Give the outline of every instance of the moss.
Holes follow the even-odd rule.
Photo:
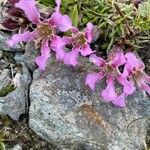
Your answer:
[[[16,89],[15,88],[13,85],[7,85],[7,86],[1,89],[0,92],[0,97],[4,97],[5,96]]]
[[[22,118],[22,120],[18,121],[17,122],[12,120],[9,116],[1,116],[0,114],[0,119],[1,123],[0,128],[0,150],[5,150],[10,149],[17,144],[19,144],[21,145],[23,150],[27,150],[31,149],[36,150],[58,150],[56,146],[52,144],[47,142],[39,137],[29,128],[27,123],[26,120],[28,118]],[[8,129],[10,130],[5,130]]]

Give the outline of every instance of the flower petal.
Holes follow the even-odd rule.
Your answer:
[[[102,91],[101,96],[105,99],[103,100],[107,102],[115,100],[117,96],[116,91],[115,93],[114,79],[113,78],[109,76],[107,80],[107,85],[106,89]]]
[[[41,56],[38,56],[35,60],[36,64],[37,64],[40,70],[45,70],[47,61],[50,55],[50,50],[48,41],[49,43],[49,41],[44,39],[42,42],[41,51]]]
[[[125,94],[124,93],[122,94],[112,101],[113,104],[120,107],[125,107],[126,106],[125,101]]]
[[[35,32],[31,32],[27,31],[28,32],[25,32],[21,34],[16,34],[12,36],[10,40],[6,41],[7,45],[11,47],[12,47],[18,43],[24,41],[22,42],[26,42],[32,40],[34,37],[35,39]]]
[[[88,85],[93,91],[95,89],[95,85],[97,81],[102,79],[104,76],[104,74],[100,72],[101,73],[96,73],[88,74],[86,78],[86,85]]]
[[[35,5],[35,0],[20,0],[19,2],[15,4],[15,6],[23,10],[24,10],[25,13],[30,21],[31,21],[35,24],[39,23],[40,19],[40,15]]]
[[[62,60],[64,57],[65,53],[64,49],[66,44],[65,41],[66,40],[62,40],[64,39],[58,36],[54,36],[56,37],[53,37],[51,44],[51,49],[56,52],[56,57],[58,60]]]
[[[148,76],[143,70],[143,77],[145,80],[145,82],[150,83],[150,76]]]
[[[86,30],[85,28],[85,32],[88,42],[91,43],[92,41],[92,34],[93,24],[92,23],[88,23],[87,26]]]
[[[70,16],[64,15],[63,15],[61,19],[61,21],[58,27],[59,27],[60,31],[65,32],[72,28],[72,22],[70,18],[68,17]]]
[[[55,0],[56,4],[55,11],[58,12],[60,11],[61,0]]]
[[[81,50],[80,48],[80,52],[82,56],[87,56],[95,52],[93,51],[92,50],[89,45],[90,44],[86,44]]]
[[[62,16],[59,12],[56,12],[52,14],[49,20],[49,23],[52,25],[58,26],[60,24]]]
[[[72,27],[71,30],[72,33],[76,34],[80,31],[75,27]]]
[[[94,54],[92,54],[89,58],[89,60],[99,67],[101,67],[105,65],[105,60],[103,58],[99,57]]]
[[[114,67],[118,67],[124,65],[126,61],[124,54],[122,51],[117,51],[119,52],[115,52],[114,57],[113,59],[112,57],[112,64]]]
[[[134,85],[134,81],[130,80],[128,81],[127,77],[122,76],[124,75],[119,75],[117,78],[118,82],[122,85],[123,85],[123,90],[126,95],[130,95],[133,94],[133,93],[136,89]]]
[[[132,66],[134,66],[138,68],[142,68],[145,67],[143,62],[139,59],[137,57],[134,53],[130,52],[129,52],[125,54],[125,58],[126,58],[128,63]]]
[[[144,83],[143,83],[141,87],[141,89],[145,91],[150,95],[150,86],[148,84]]]
[[[77,49],[73,49],[71,52],[67,52],[64,57],[64,62],[66,65],[70,65],[75,66],[78,64],[77,59],[77,58],[79,54],[78,50]]]
[[[72,23],[70,18],[68,17],[70,16],[64,15],[60,14],[62,13],[56,12],[55,13],[54,12],[49,20],[49,22],[51,25],[58,26],[59,30],[63,32],[65,32],[72,28]]]
[[[138,80],[136,80],[137,84],[142,91],[146,91],[150,96],[150,86],[148,84],[150,83],[147,84],[144,79],[145,78],[141,78]]]
[[[132,73],[135,68],[138,69],[144,69],[145,67],[144,63],[140,60],[138,59],[134,53],[130,52],[129,52],[125,54],[126,62],[123,73],[125,77],[126,76],[127,76]]]

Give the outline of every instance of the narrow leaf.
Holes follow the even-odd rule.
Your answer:
[[[78,25],[79,18],[77,17],[79,17],[78,14],[78,10],[77,5],[75,5],[72,10],[70,16],[72,20],[74,26],[77,27]]]

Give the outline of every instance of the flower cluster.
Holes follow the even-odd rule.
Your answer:
[[[96,83],[105,77],[106,79],[107,84],[106,89],[105,89],[101,92],[101,96],[103,97],[105,102],[111,102],[116,105],[121,107],[125,107],[126,103],[125,102],[125,98],[130,95],[133,94],[136,88],[137,87],[143,91],[143,92],[147,92],[150,96],[150,88],[149,84],[150,82],[150,78],[144,71],[144,67],[145,69],[144,63],[140,60],[136,54],[132,52],[127,52],[125,55],[120,47],[116,47],[111,50],[111,52],[108,56],[107,60],[104,60],[104,59],[93,54],[89,57],[90,61],[94,63],[95,65],[99,67],[100,71],[101,72],[95,73],[91,73],[87,75],[86,80],[86,85],[88,85],[93,91]],[[117,91],[115,87],[115,81],[116,81],[123,87],[121,91]]]
[[[125,107],[125,98],[129,95],[133,94],[137,85],[142,91],[146,91],[150,95],[150,88],[149,86],[150,78],[144,71],[144,65],[142,61],[132,52],[127,52],[125,55],[123,51],[120,47],[113,48],[109,54],[106,60],[96,55],[94,50],[91,49],[90,45],[93,40],[93,31],[94,27],[92,23],[88,23],[86,28],[82,31],[80,31],[72,25],[71,19],[66,15],[62,15],[60,11],[61,0],[56,0],[56,6],[52,15],[47,19],[42,18],[35,4],[35,0],[17,0],[14,4],[18,9],[24,12],[25,16],[35,27],[32,31],[30,30],[24,30],[22,33],[13,35],[6,43],[11,47],[15,45],[20,42],[26,42],[34,40],[41,44],[41,55],[36,58],[35,61],[38,66],[40,70],[45,70],[47,61],[49,58],[52,51],[56,54],[56,59],[63,61],[67,65],[75,66],[78,65],[78,56],[80,55],[84,57],[89,55],[89,60],[95,64],[100,70],[98,73],[91,73],[87,75],[86,80],[86,84],[93,90],[94,90],[96,83],[104,78],[106,79],[107,87],[101,92],[101,96],[102,96],[106,102],[111,102],[116,105],[121,107]],[[121,91],[117,91],[115,87],[115,82],[117,82],[123,87]],[[67,36],[63,36],[68,34],[63,34],[63,33],[68,31],[69,35]]]

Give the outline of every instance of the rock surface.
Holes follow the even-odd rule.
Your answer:
[[[23,55],[18,53],[17,53],[14,58],[16,61],[17,62],[21,62],[25,63],[28,68],[32,71],[34,71],[37,67],[34,61],[36,57],[37,57],[39,52],[38,49],[35,48],[35,45],[33,41],[29,42],[26,44],[25,50],[25,53]]]
[[[28,106],[28,94],[29,88],[31,81],[31,77],[28,69],[23,63],[22,66],[22,72],[16,74],[16,75],[14,79],[14,83],[16,87],[16,89],[4,97],[0,97],[0,113],[3,114],[8,115],[14,120],[18,120],[20,115],[26,113],[26,110]]]
[[[11,82],[10,77],[10,70],[8,69],[4,69],[4,70],[0,72],[0,91],[5,87],[9,85],[10,85]]]
[[[6,42],[11,36],[8,34],[1,31],[0,32],[0,49],[4,51],[21,51],[22,49],[20,45],[14,46],[16,47],[11,48],[7,46]]]
[[[31,103],[29,115],[29,124],[32,130],[34,130],[40,136],[48,141],[52,142],[57,145],[59,149],[69,149],[100,150],[142,150],[144,146],[144,142],[146,135],[146,128],[147,124],[145,119],[135,120],[150,114],[150,105],[148,97],[144,97],[141,93],[137,92],[132,96],[128,98],[126,108],[122,109],[118,108],[111,104],[105,103],[99,97],[99,90],[106,85],[100,83],[97,87],[97,91],[93,92],[87,87],[84,85],[85,81],[85,76],[90,69],[92,65],[84,61],[84,67],[78,67],[74,69],[70,67],[67,67],[60,63],[57,63],[51,59],[46,71],[41,74],[38,70],[34,71],[34,78],[30,90],[30,97]]]
[[[0,59],[0,71],[1,71],[8,67],[9,65],[9,63],[5,61]]]

